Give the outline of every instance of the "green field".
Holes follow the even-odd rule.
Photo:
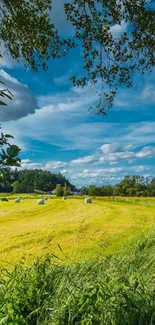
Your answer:
[[[23,195],[24,199],[19,203],[14,203],[14,197],[9,196],[9,202],[0,202],[0,260],[2,265],[8,263],[11,267],[24,256],[28,263],[34,261],[35,258],[45,255],[48,253],[56,255],[55,258],[60,260],[61,262],[68,263],[76,261],[86,260],[111,254],[121,250],[122,245],[127,244],[133,239],[146,232],[146,230],[153,227],[155,223],[155,199],[147,198],[116,198],[115,200],[104,198],[99,198],[93,199],[93,204],[84,204],[84,198],[69,198],[65,201],[61,199],[51,197],[43,206],[37,205],[37,196],[32,195],[28,199],[26,195]]]
[[[94,198],[92,204],[84,204],[84,197],[70,198],[65,201],[59,198],[52,198],[46,201],[45,205],[41,206],[37,205],[37,195],[28,196],[23,194],[23,198],[19,204],[14,202],[15,197],[9,196],[9,202],[0,202],[0,243],[0,257],[1,261],[0,276],[0,324],[7,325],[155,325],[155,319],[155,214],[155,198],[117,198],[113,199],[105,198]]]

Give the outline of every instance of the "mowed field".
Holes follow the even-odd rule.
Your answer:
[[[71,263],[76,260],[77,261],[85,260],[96,257],[102,257],[117,251],[124,245],[128,244],[130,240],[137,237],[143,233],[148,229],[154,227],[155,221],[155,199],[127,199],[119,198],[113,199],[99,198],[93,199],[93,204],[84,204],[84,198],[69,198],[65,201],[60,198],[52,198],[46,201],[44,205],[37,205],[37,197],[24,198],[20,203],[15,203],[13,198],[7,202],[0,201],[0,265],[13,265],[23,257],[25,258],[27,263],[31,262],[37,257],[43,256],[48,253],[53,254],[55,259],[67,263]]]

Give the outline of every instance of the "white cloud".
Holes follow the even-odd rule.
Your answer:
[[[146,146],[144,147],[140,150],[137,149],[135,152],[135,150],[130,151],[131,147],[131,145],[124,146],[124,147],[119,144],[113,143],[111,144],[104,144],[104,145],[100,147],[101,152],[103,152],[103,157],[102,154],[99,158],[97,163],[95,164],[103,163],[107,163],[114,164],[119,163],[122,161],[127,161],[130,163],[135,160],[137,159],[144,158],[149,158],[153,156],[155,156],[155,147],[153,146]]]
[[[101,149],[101,150],[104,154],[115,153],[119,151],[121,151],[121,145],[117,143],[109,143],[111,144],[106,144],[102,145],[100,149]]]
[[[74,180],[74,182],[77,181],[81,180],[83,183],[83,181],[91,184],[93,179],[97,182],[100,183],[101,180],[103,185],[104,181],[106,184],[110,179],[110,178],[115,176],[118,177],[118,173],[122,172],[123,170],[123,168],[109,168],[95,169],[91,168],[88,170],[86,170],[74,172],[72,170],[72,176],[70,171],[70,178]]]
[[[59,146],[59,148],[67,150],[83,150],[84,154],[68,163],[64,162],[53,162],[45,167],[55,169],[60,168],[68,171],[66,166],[70,164],[70,168],[74,165],[76,171],[78,167],[85,170],[89,164],[96,166],[104,164],[104,166],[108,165],[128,163],[144,158],[146,159],[152,157],[152,153],[147,153],[146,150],[141,152],[140,147],[148,147],[150,143],[155,143],[155,122],[147,122],[133,123],[129,124],[128,122],[114,123],[108,122],[106,117],[96,117],[93,113],[93,117],[86,109],[93,104],[96,98],[95,90],[89,87],[81,91],[76,88],[65,92],[52,94],[47,96],[39,96],[38,99],[40,109],[36,110],[34,114],[24,117],[17,121],[3,123],[4,132],[10,133],[15,136],[15,141],[21,143],[20,148],[30,149],[31,141],[36,140],[49,144]],[[8,80],[18,86],[19,84],[18,80],[7,75]],[[88,152],[86,157],[85,151]],[[109,122],[113,119],[109,118]],[[35,147],[33,152],[35,155]]]
[[[129,168],[131,169],[129,170],[132,170],[137,173],[140,172],[142,172],[148,169],[150,169],[150,166],[134,166]]]
[[[99,158],[99,162],[97,163],[105,163],[107,162],[111,164],[116,164],[122,161],[126,161],[126,160],[130,162],[131,162],[131,160],[135,158],[135,154],[132,152],[116,152],[114,153],[110,153],[107,155]]]
[[[86,114],[86,110],[95,102],[99,99],[94,88],[89,87],[84,92],[80,91],[78,93],[77,88],[73,88],[69,91],[66,93],[58,93],[54,95],[41,96],[38,98],[40,107],[43,107],[44,110],[55,112],[60,112],[75,111],[73,112],[81,115],[84,110],[85,115]]]
[[[66,162],[56,161],[50,161],[52,162],[48,162],[45,166],[45,169],[51,170],[52,169],[59,169],[64,167],[68,164]]]
[[[107,162],[111,164],[115,164],[120,162],[121,161],[127,160],[129,161],[134,158],[135,158],[135,156],[134,152],[130,151],[125,147],[118,143],[112,143],[110,144],[105,144],[100,147],[100,149],[103,154],[104,155],[100,157],[98,163],[105,163]]]
[[[42,169],[43,167],[43,165],[39,163],[35,163],[33,162],[29,159],[23,159],[21,162],[21,169]]]
[[[153,146],[147,146],[143,148],[142,149],[142,150],[137,153],[136,156],[136,157],[140,158],[149,157],[155,156],[155,147]]]
[[[74,184],[78,187],[85,185],[90,185],[94,184],[100,186],[98,185],[110,184],[108,183],[114,184],[118,182],[123,179],[125,175],[130,175],[137,174],[145,176],[149,174],[149,177],[154,174],[154,167],[149,165],[136,165],[130,166],[126,165],[115,167],[111,167],[107,166],[103,168],[98,168],[96,165],[87,163],[87,165],[85,163],[77,165],[71,165],[71,162],[55,161],[50,161],[43,164],[36,162],[31,161],[33,160],[27,159],[22,160],[21,169],[37,169],[48,170],[53,172],[59,172],[65,176],[70,180],[72,184]],[[65,165],[66,168],[62,169]]]
[[[0,80],[4,82],[6,86],[2,85],[1,84],[1,89],[8,88],[12,93],[14,97],[13,97],[12,101],[8,99],[4,101],[6,102],[8,106],[0,106],[0,121],[4,122],[2,121],[16,120],[20,118],[29,114],[33,114],[38,107],[36,99],[32,92],[31,92],[27,86],[19,82],[16,78],[12,77],[3,70],[0,70]]]
[[[59,172],[62,174],[68,174],[70,172],[68,170],[64,169]]]
[[[119,38],[127,29],[128,25],[129,24],[124,21],[122,21],[121,24],[116,24],[111,27],[110,30],[114,38]]]
[[[135,111],[140,110],[145,112],[146,110],[146,105],[154,105],[155,101],[155,91],[154,80],[150,80],[149,84],[143,85],[145,84],[139,80],[141,79],[136,78],[134,84],[135,86],[129,89],[123,89],[123,90],[120,88],[117,93],[114,104],[115,110],[120,111],[120,110],[127,111],[133,111],[133,107]]]
[[[141,99],[147,101],[155,102],[155,86],[150,84],[148,85],[146,85],[141,94]]]
[[[145,146],[150,143],[155,143],[155,122],[149,121],[142,121],[144,122],[137,123],[133,123],[127,127],[122,138],[123,142],[126,143],[132,143],[134,147],[143,146]]]
[[[73,160],[71,161],[71,165],[75,165],[88,164],[93,162],[97,159],[96,158],[93,154],[92,156],[86,156],[82,158],[77,158],[79,159]]]

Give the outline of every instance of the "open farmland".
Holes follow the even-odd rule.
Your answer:
[[[0,258],[1,264],[6,264],[13,265],[24,256],[28,263],[34,260],[37,256],[41,256],[48,253],[53,254],[66,263],[78,260],[86,260],[95,257],[101,257],[115,252],[121,249],[122,245],[145,232],[148,228],[152,228],[155,223],[155,199],[114,198],[115,200],[103,198],[99,198],[93,199],[93,204],[84,204],[84,198],[70,198],[66,201],[56,198],[50,198],[43,206],[37,205],[37,197],[33,196],[32,197],[23,199],[20,203],[15,203],[13,197],[9,197],[9,202],[0,202],[0,243]]]

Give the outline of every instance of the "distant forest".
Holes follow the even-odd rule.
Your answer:
[[[151,197],[155,196],[155,178],[150,180],[141,176],[137,175],[131,176],[125,176],[123,180],[119,183],[115,185],[110,185],[98,186],[92,185],[88,187],[83,186],[81,189],[77,190],[76,186],[70,183],[70,181],[60,173],[56,174],[50,172],[37,169],[33,170],[22,170],[7,168],[3,168],[5,169],[1,169],[0,180],[0,193],[8,193],[12,192],[17,193],[32,193],[51,192],[56,189],[57,189],[58,196],[65,194],[63,193],[70,194],[70,192],[78,191],[80,195],[99,196],[122,196],[135,197],[133,196],[141,197],[141,196],[145,197],[149,196]],[[63,187],[64,191],[61,191]]]
[[[34,193],[49,192],[54,191],[58,183],[59,184],[63,186],[67,186],[71,191],[76,191],[76,187],[69,182],[64,176],[59,173],[60,174],[54,174],[48,171],[38,170],[40,169],[30,170],[21,170],[15,169],[15,170],[8,168],[4,168],[6,169],[1,169],[0,182],[0,192],[9,193],[9,192],[20,193]]]
[[[107,185],[98,187],[93,185],[88,187],[83,187],[81,190],[81,194],[87,194],[90,196],[113,196],[111,195],[118,196],[139,197],[154,197],[155,195],[155,177],[150,180],[141,176],[137,175],[133,175],[135,176],[125,176],[123,180],[121,180],[118,184],[111,186],[113,185]]]

